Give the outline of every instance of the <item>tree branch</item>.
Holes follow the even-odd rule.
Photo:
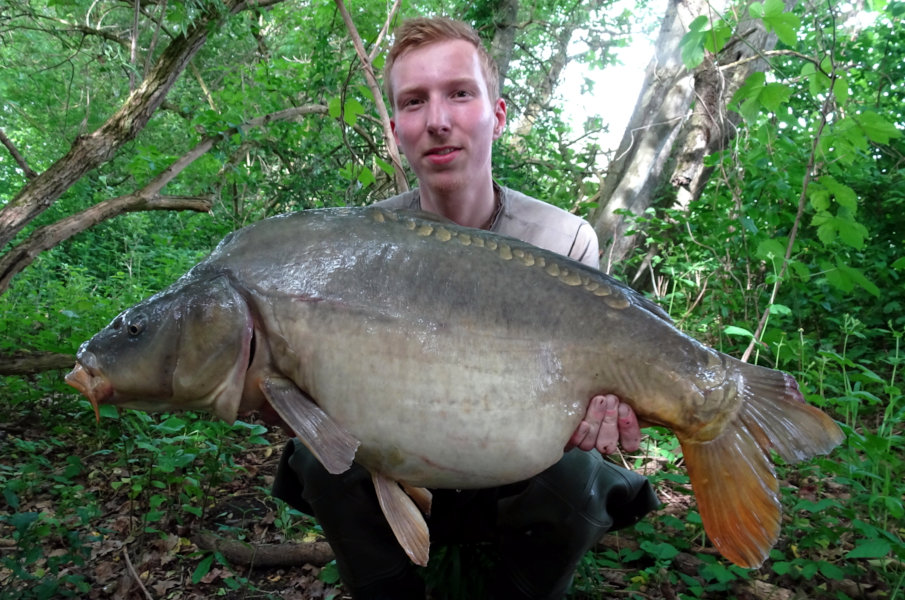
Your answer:
[[[390,160],[393,166],[397,192],[401,193],[408,190],[408,185],[390,122],[390,118],[378,83],[371,63],[353,21],[346,8],[343,0],[335,0],[335,1],[345,23],[362,66],[368,86],[372,94],[383,127],[385,140]],[[398,4],[394,4],[393,11],[397,8]]]
[[[15,161],[23,171],[27,179],[33,179],[38,176],[38,173],[31,169],[22,155],[20,154],[15,146],[9,138],[5,134],[1,127],[0,129],[0,141],[8,150]]]
[[[308,114],[328,114],[327,106],[312,104],[287,109],[259,117],[215,135],[207,136],[187,153],[173,162],[137,192],[100,202],[80,212],[38,229],[0,258],[0,296],[8,289],[13,277],[33,262],[40,253],[103,221],[127,212],[151,210],[190,210],[198,212],[209,212],[212,202],[210,198],[191,196],[161,196],[160,191],[192,163],[211,149],[217,141],[235,134],[242,130],[264,126],[270,123],[289,120]]]
[[[89,135],[77,137],[68,153],[58,160],[49,168],[31,181],[0,210],[0,248],[5,247],[28,223],[46,210],[68,189],[85,174],[111,159],[122,145],[134,139],[145,126],[164,99],[174,83],[192,58],[203,45],[211,31],[229,15],[245,9],[249,3],[242,0],[230,0],[224,5],[218,2],[211,2],[189,29],[174,39],[162,54],[149,74],[129,97],[121,108],[98,129]]]

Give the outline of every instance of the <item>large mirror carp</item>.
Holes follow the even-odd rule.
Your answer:
[[[229,422],[248,411],[273,409],[330,472],[340,473],[356,461],[371,472],[384,513],[413,562],[427,564],[429,544],[427,525],[405,488],[480,488],[524,480],[555,464],[594,394],[609,391],[631,405],[641,419],[669,428],[679,439],[705,530],[719,552],[744,568],[762,564],[779,535],[781,509],[779,488],[771,462],[771,449],[791,463],[828,452],[843,440],[841,429],[826,414],[806,403],[791,375],[742,362],[706,346],[678,330],[660,307],[609,276],[564,257],[509,238],[408,213],[352,208],[305,211],[263,220],[229,235],[214,252],[169,288],[127,310],[80,348],[77,365],[66,379],[97,407],[102,403],[150,411],[205,410]]]

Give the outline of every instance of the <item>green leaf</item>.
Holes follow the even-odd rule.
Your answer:
[[[867,279],[861,270],[837,262],[838,269],[842,273],[854,284],[858,285],[876,297],[880,297],[880,290],[874,283]]]
[[[372,171],[367,167],[362,167],[362,168],[358,175],[357,179],[361,184],[362,186],[366,187],[374,183],[376,179]]]
[[[848,99],[850,95],[850,90],[847,78],[841,75],[839,75],[833,83],[833,92],[838,104],[844,104]]]
[[[18,510],[20,504],[18,495],[8,486],[4,488],[3,493],[4,498],[8,504],[14,511]]]
[[[331,118],[336,119],[340,117],[342,111],[342,107],[341,98],[337,96],[330,99],[328,103],[328,112]]]
[[[743,337],[749,338],[753,338],[754,334],[750,331],[746,329],[739,327],[730,325],[725,327],[723,331],[728,335],[737,335]]]
[[[763,106],[773,113],[777,112],[780,106],[789,100],[793,93],[792,89],[788,85],[780,83],[768,83],[761,91],[759,97]]]
[[[703,41],[705,49],[714,54],[718,53],[724,48],[726,43],[732,36],[732,30],[727,22],[720,20],[709,30],[703,32]]]
[[[681,57],[682,60],[687,69],[691,70],[695,68],[703,62],[704,56],[704,36],[702,30],[708,22],[708,17],[704,16],[698,16],[689,26],[689,31],[684,35],[679,44]]]
[[[364,114],[364,108],[358,100],[353,98],[346,101],[343,112],[343,120],[350,126],[354,126],[357,120],[358,115]]]
[[[853,189],[839,182],[834,177],[826,175],[819,178],[819,182],[828,192],[832,194],[837,203],[848,208],[854,212],[857,208],[857,195]]]
[[[825,561],[818,561],[819,570],[822,575],[828,579],[835,580],[842,580],[845,576],[845,572],[837,566]]]
[[[679,550],[672,545],[666,542],[656,543],[646,541],[641,544],[642,549],[659,560],[669,561],[676,557],[679,553]]]
[[[905,257],[901,257],[893,262],[891,266],[895,269],[905,269]]]
[[[769,306],[770,314],[783,315],[788,315],[792,313],[791,309],[787,306],[780,304],[773,304]]]
[[[213,562],[214,557],[211,553],[201,561],[195,569],[192,574],[191,580],[193,584],[198,584],[209,572]]]
[[[759,243],[755,254],[759,259],[770,262],[774,265],[774,268],[780,264],[784,257],[786,252],[785,247],[778,239],[767,239]]]
[[[902,134],[896,127],[881,116],[874,112],[866,112],[854,117],[854,118],[864,132],[871,141],[881,144],[887,144],[893,138],[899,138]]]
[[[778,575],[782,576],[788,574],[791,569],[791,563],[786,561],[772,563],[772,568],[774,572]]]
[[[766,0],[763,6],[763,13],[761,17],[768,30],[774,31],[779,39],[785,44],[791,46],[795,45],[797,40],[796,33],[800,25],[800,19],[795,15],[791,13],[785,12],[785,6],[783,0]]]
[[[394,172],[393,166],[388,162],[384,160],[379,157],[375,157],[375,161],[380,169],[385,173],[390,176],[392,176]]]
[[[887,540],[881,539],[864,540],[846,555],[846,558],[881,558],[887,556],[891,550],[891,545]]]

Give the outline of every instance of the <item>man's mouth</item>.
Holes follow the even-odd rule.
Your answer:
[[[452,153],[460,149],[456,147],[444,147],[440,148],[433,148],[426,153],[431,156],[444,156]]]

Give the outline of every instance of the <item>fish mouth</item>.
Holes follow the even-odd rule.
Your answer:
[[[93,408],[97,421],[100,422],[100,417],[99,408],[100,404],[107,402],[113,394],[113,387],[109,380],[105,377],[101,375],[92,373],[89,367],[85,366],[79,359],[72,371],[65,376],[65,382],[76,389],[86,397],[90,402]]]

